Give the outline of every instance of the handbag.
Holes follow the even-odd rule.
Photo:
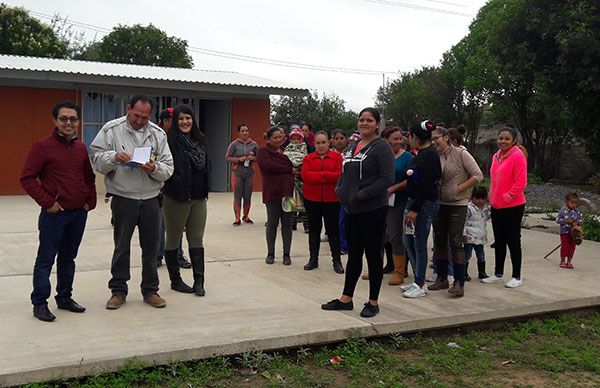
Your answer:
[[[282,198],[282,210],[285,212],[306,212],[304,205],[303,196],[300,189],[297,184],[295,184],[293,194],[292,196],[286,196]]]

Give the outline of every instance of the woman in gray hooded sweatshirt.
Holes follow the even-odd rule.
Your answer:
[[[361,140],[353,143],[343,155],[342,175],[336,187],[337,197],[347,213],[346,228],[348,243],[348,258],[343,292],[341,297],[322,305],[323,310],[353,310],[352,300],[355,288],[362,270],[363,251],[367,260],[369,275],[369,299],[361,312],[361,317],[373,317],[379,312],[378,299],[383,276],[383,268],[381,254],[388,203],[387,188],[393,184],[394,176],[394,156],[390,144],[378,136],[380,113],[373,108],[365,108],[360,112],[357,126],[361,134]]]

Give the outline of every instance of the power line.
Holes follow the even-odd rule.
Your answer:
[[[469,8],[469,6],[462,4],[450,2],[443,1],[437,0],[423,0],[429,2],[441,4],[453,6],[464,8]]]
[[[387,5],[401,7],[438,13],[450,15],[455,15],[459,16],[472,17],[473,15],[466,13],[449,10],[442,9],[438,8],[421,6],[411,4],[401,3],[385,0],[360,0],[366,2],[384,5]]]
[[[214,50],[200,47],[188,46],[189,50],[194,52],[200,54],[242,61],[282,67],[310,70],[365,75],[380,75],[384,73],[391,74],[396,74],[396,71],[388,71],[367,69],[349,68],[326,66],[279,60],[275,59],[245,55],[228,52]],[[103,34],[107,34],[112,31],[106,28],[66,18],[65,23],[78,27],[91,30]],[[56,16],[33,11],[29,11],[33,15],[52,20],[54,20]]]

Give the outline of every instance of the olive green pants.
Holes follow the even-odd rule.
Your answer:
[[[177,201],[165,195],[163,205],[166,229],[166,237],[165,250],[174,250],[178,248],[185,228],[187,242],[190,249],[203,247],[203,237],[205,229],[207,217],[207,199],[192,200],[191,202],[183,202]]]

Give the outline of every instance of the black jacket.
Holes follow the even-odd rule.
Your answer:
[[[341,204],[348,214],[362,213],[384,207],[388,205],[387,188],[393,184],[395,162],[392,148],[387,141],[377,137],[355,156],[354,151],[359,142],[354,142],[343,155],[342,175],[339,180],[336,189],[336,193]]]
[[[409,165],[408,168],[413,170],[413,174],[407,178],[407,192],[409,199],[413,200],[410,210],[417,212],[421,210],[426,201],[435,201],[439,200],[439,193],[440,183],[442,176],[442,169],[439,154],[433,145],[420,150],[416,156]]]
[[[210,162],[207,153],[206,160],[206,166],[204,170],[200,171],[192,167],[191,161],[177,142],[169,139],[169,145],[173,157],[174,167],[173,175],[165,183],[163,189],[163,193],[172,199],[183,202],[190,202],[191,200],[207,198],[210,190],[211,174]]]

